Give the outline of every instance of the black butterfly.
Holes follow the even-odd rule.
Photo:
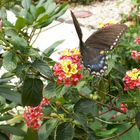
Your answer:
[[[105,52],[105,51],[112,50],[118,44],[119,40],[127,28],[128,27],[124,24],[117,24],[109,25],[105,27],[100,29],[95,32],[84,42],[82,40],[82,32],[79,24],[75,16],[71,10],[71,14],[73,21],[74,25],[78,35],[80,43],[80,50],[82,59],[84,66],[90,70],[91,74],[97,75],[98,76],[104,73],[104,72],[107,68],[106,60],[107,58]]]

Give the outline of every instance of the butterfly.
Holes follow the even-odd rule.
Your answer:
[[[83,36],[82,33],[80,26],[73,12],[71,10],[71,14],[76,31],[79,38],[79,43],[81,56],[83,63],[83,64],[86,68],[90,70],[91,74],[99,76],[104,74],[104,73],[107,68],[107,62],[106,64],[107,57],[105,52],[113,49],[118,43],[123,34],[127,28],[128,27],[124,24],[115,24],[109,25],[99,29],[90,36],[89,37],[85,42],[83,42],[82,37]]]

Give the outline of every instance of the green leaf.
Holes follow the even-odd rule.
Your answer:
[[[41,60],[36,60],[32,63],[32,67],[38,71],[42,74],[46,76],[48,78],[52,78],[53,76],[52,70],[50,68],[47,63]]]
[[[46,57],[50,57],[50,55],[54,52],[56,47],[64,42],[64,40],[60,40],[58,41],[57,41],[50,46],[46,49],[45,49],[43,53]]]
[[[16,55],[11,52],[6,52],[5,54],[4,52],[3,59],[3,67],[8,71],[12,71],[17,67],[17,63],[16,58],[18,56],[14,56]]]
[[[57,129],[56,136],[56,140],[73,140],[74,134],[74,129],[71,123],[66,122],[61,124],[60,124]]]
[[[38,16],[45,12],[45,9],[42,5],[40,8],[39,6],[36,10],[35,14],[35,18],[38,18]]]
[[[38,140],[38,135],[37,130],[34,130],[30,128],[29,127],[26,135],[24,138],[24,140]]]
[[[96,136],[93,131],[94,130],[89,129],[88,131],[87,140],[98,140]]]
[[[52,132],[56,127],[58,123],[58,120],[54,119],[50,120],[49,120],[43,124],[39,130],[39,134],[38,132],[39,136],[39,140],[46,140]]]
[[[0,96],[1,96],[10,101],[14,102],[18,104],[21,104],[21,95],[17,92],[13,90],[12,90],[8,87],[4,87],[0,86]]]
[[[26,26],[26,20],[25,19],[21,17],[17,17],[16,23],[15,26],[17,30],[20,30]]]
[[[22,5],[27,11],[29,9],[31,4],[31,0],[22,0]]]
[[[42,98],[43,94],[42,96],[43,87],[43,83],[40,79],[34,78],[28,78],[24,81],[22,91],[22,104],[25,106],[36,106],[41,102]]]
[[[43,94],[46,98],[51,98],[57,96],[56,91],[56,87],[57,89],[56,83],[52,82],[48,83],[44,90],[42,91],[44,91]]]
[[[137,126],[139,129],[140,131],[140,112],[137,112],[135,119],[136,121]]]
[[[29,49],[27,54],[30,56],[37,58],[39,58],[40,57],[39,50],[38,50],[35,48],[31,48]]]
[[[140,133],[137,127],[133,127],[133,128],[123,135],[119,137],[113,139],[116,140],[134,140],[132,139],[136,140],[140,140]],[[121,133],[125,131],[126,130],[131,127],[132,124],[126,123],[128,124],[122,124],[124,125],[115,126],[118,128],[118,132],[116,133]]]
[[[5,134],[0,132],[0,140],[9,140],[9,137]]]
[[[101,79],[99,82],[99,84],[97,88],[97,95],[99,95],[102,99],[102,100],[106,98],[106,94],[108,93],[109,81],[108,81],[105,79]]]
[[[57,7],[56,3],[52,0],[46,0],[48,1],[44,3],[44,8],[45,6],[46,12],[50,15],[52,15],[55,11]]]
[[[44,15],[40,15],[37,20],[37,24],[35,26],[37,27],[41,25],[41,24],[48,23],[49,15],[47,14],[42,14]]]
[[[8,40],[11,41],[12,44],[19,49],[22,49],[22,47],[27,47],[28,45],[27,41],[23,38],[16,35],[17,36],[13,36]]]
[[[62,96],[68,92],[69,88],[70,87],[63,86],[59,94],[59,96]]]
[[[136,1],[139,5],[140,1],[140,0],[136,0]]]
[[[113,128],[109,130],[106,130],[98,132],[98,135],[104,137],[110,136],[110,135],[114,134],[117,130],[117,128]]]
[[[33,5],[30,6],[30,11],[32,15],[34,18],[35,19],[36,18],[35,14],[36,16],[36,7]]]
[[[84,116],[93,115],[91,116],[96,116],[97,114],[98,109],[97,111],[97,105],[96,104],[93,100],[87,99],[81,99],[75,104],[74,108],[74,112],[77,114],[83,114]]]
[[[25,134],[25,132],[21,129],[16,127],[5,125],[0,125],[0,130],[2,130],[11,134],[19,136],[24,136]]]

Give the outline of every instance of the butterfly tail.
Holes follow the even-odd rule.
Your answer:
[[[80,45],[82,43],[83,45],[82,36],[82,32],[79,24],[73,12],[71,10],[71,14],[75,28],[79,38],[80,42]]]

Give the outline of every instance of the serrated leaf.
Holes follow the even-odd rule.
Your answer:
[[[22,89],[22,104],[25,106],[36,106],[41,102],[42,98],[43,94],[42,96],[43,87],[43,83],[40,79],[34,78],[28,78],[24,81]]]
[[[17,63],[15,54],[14,54],[11,52],[6,52],[3,56],[3,67],[8,71],[12,71],[17,67]]]
[[[93,115],[91,116],[96,116],[97,114],[97,107],[96,103],[92,100],[88,99],[81,99],[75,104],[74,108],[74,112],[77,114],[83,114],[84,116]]]
[[[56,140],[73,140],[74,134],[74,129],[71,123],[66,122],[61,124],[60,124],[57,129],[56,136]]]
[[[50,57],[50,55],[54,52],[56,47],[64,42],[64,40],[60,40],[58,41],[57,41],[50,46],[46,49],[45,49],[43,53],[46,57]]]
[[[31,0],[22,0],[22,5],[27,11],[29,9],[31,4]]]
[[[40,56],[40,55],[38,50],[34,48],[30,48],[27,54],[30,56],[37,58],[41,57]]]
[[[88,99],[81,99],[75,104],[74,109],[74,111],[76,115],[75,114],[75,118],[83,127],[87,127],[87,118],[88,116],[92,116],[93,117],[97,115],[97,107],[96,103],[92,100]]]
[[[140,131],[140,112],[137,112],[135,119],[136,121],[137,126],[139,129]]]
[[[33,69],[34,68],[42,74],[48,77],[48,78],[52,78],[53,76],[52,70],[50,68],[47,63],[41,60],[35,60],[32,64]]]
[[[39,134],[38,132],[39,136],[39,140],[46,140],[52,132],[56,127],[58,123],[58,120],[54,119],[50,120],[49,120],[43,124],[39,130]]]
[[[17,36],[13,36],[8,40],[11,41],[12,44],[19,49],[22,49],[22,47],[27,47],[28,45],[27,41],[23,38],[16,35]]]

